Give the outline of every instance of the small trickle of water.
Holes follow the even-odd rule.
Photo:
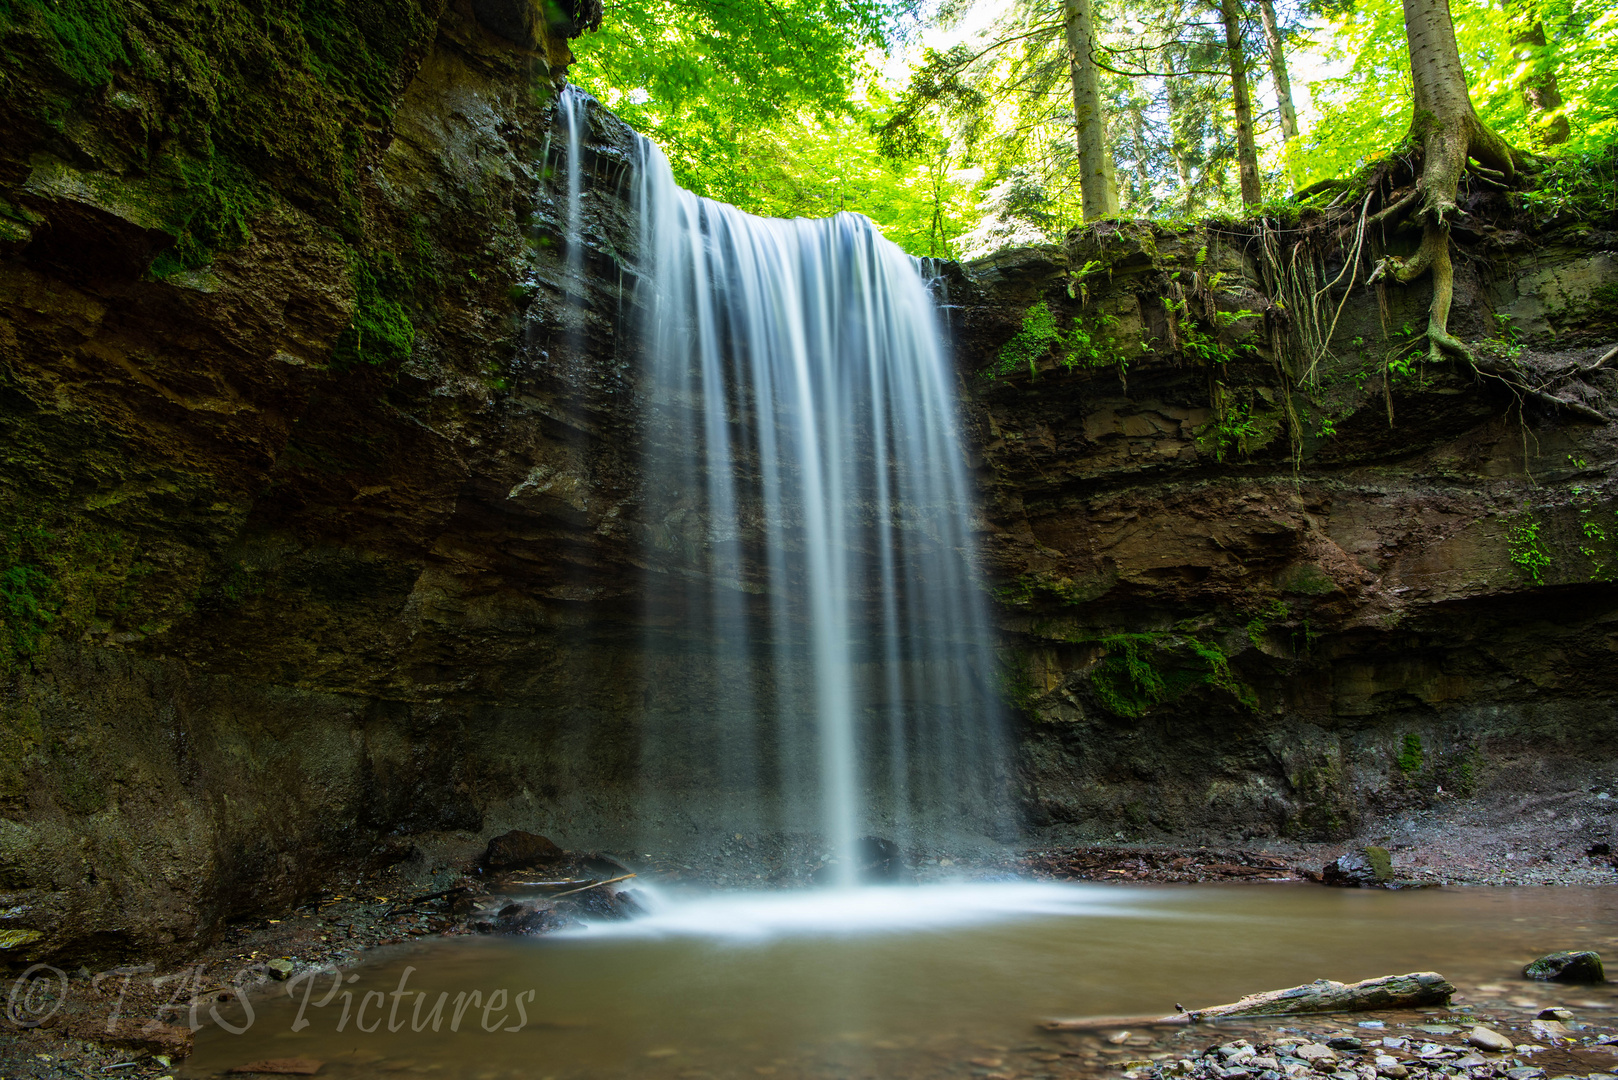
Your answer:
[[[644,465],[651,658],[641,739],[645,813],[667,833],[722,821],[724,830],[815,831],[841,859],[836,880],[853,881],[856,840],[873,832],[895,841],[989,832],[1001,805],[1004,770],[989,623],[974,574],[973,505],[957,409],[958,386],[943,344],[937,306],[917,265],[863,217],[845,213],[822,221],[761,219],[682,190],[658,147],[641,141],[638,197],[644,280],[641,291],[649,407]]]
[[[569,338],[576,338],[581,331],[582,317],[578,299],[585,295],[583,259],[584,255],[583,230],[583,167],[582,162],[583,138],[588,106],[593,99],[573,85],[567,85],[561,93],[557,105],[557,116],[565,138],[565,213],[563,221],[565,251],[564,286],[570,297],[564,308],[564,330]]]

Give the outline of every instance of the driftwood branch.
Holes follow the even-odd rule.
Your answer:
[[[1455,988],[1436,972],[1421,972],[1366,980],[1351,985],[1322,979],[1310,984],[1250,995],[1233,1003],[1195,1010],[1182,1010],[1173,1015],[1153,1018],[1116,1018],[1052,1021],[1043,1026],[1049,1030],[1094,1030],[1107,1027],[1181,1025],[1232,1017],[1364,1011],[1446,1005]]]
[[[431,901],[448,897],[455,889],[441,891],[420,895],[390,907],[383,917],[390,918],[397,914],[417,910],[417,905]]]
[[[1455,988],[1436,972],[1420,972],[1367,980],[1352,985],[1322,979],[1310,984],[1247,996],[1235,1003],[1185,1012],[1192,1022],[1223,1017],[1361,1011],[1446,1005]]]

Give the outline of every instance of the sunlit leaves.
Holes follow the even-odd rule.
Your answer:
[[[1523,79],[1535,70],[1555,72],[1572,138],[1558,152],[1591,153],[1618,139],[1618,14],[1607,0],[1526,0],[1508,7],[1481,0],[1451,0],[1452,17],[1474,104],[1484,122],[1518,146],[1532,147],[1535,141],[1521,91]],[[1304,167],[1309,180],[1341,175],[1387,154],[1403,133],[1411,114],[1409,62],[1400,0],[1354,0],[1321,34],[1336,58],[1350,65],[1341,77],[1319,81],[1312,86],[1318,110],[1317,123],[1305,135]],[[1513,44],[1523,19],[1539,19],[1548,43],[1540,50]]]
[[[601,31],[573,42],[577,59],[569,76],[663,146],[681,182],[702,194],[745,206],[755,183],[752,144],[781,124],[846,114],[859,81],[862,50],[883,44],[885,31],[900,5],[883,0],[620,0],[607,8]]]

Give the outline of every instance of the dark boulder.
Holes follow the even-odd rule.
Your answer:
[[[910,876],[898,844],[877,836],[867,836],[856,840],[851,848],[830,857],[812,873],[811,878],[817,885],[831,885],[844,881],[844,869],[849,862],[853,863],[855,880],[865,884],[903,881]]]
[[[1605,981],[1603,963],[1598,953],[1591,951],[1562,951],[1543,956],[1526,966],[1523,971],[1524,977],[1537,980],[1576,983],[1599,983]]]
[[[471,926],[477,933],[509,935],[541,935],[565,926],[570,920],[548,903],[513,901],[502,906],[498,910],[484,913],[470,921]]]
[[[554,862],[564,857],[567,853],[547,837],[516,830],[512,830],[490,840],[481,861],[483,866],[491,870],[503,870],[528,867]]]
[[[583,890],[558,902],[560,906],[582,918],[605,919],[627,919],[644,913],[644,908],[637,900],[632,890],[616,891],[609,887]]]
[[[1328,885],[1343,887],[1374,887],[1384,885],[1392,876],[1391,858],[1384,848],[1370,846],[1346,853],[1324,867],[1322,871],[1322,881]]]
[[[868,836],[855,841],[854,854],[859,880],[863,882],[883,882],[900,880],[905,876],[906,868],[901,852],[897,844],[884,838]]]
[[[479,900],[487,895],[488,891],[484,883],[468,877],[461,877],[446,893],[446,900],[451,913],[460,916],[469,915],[477,909]]]

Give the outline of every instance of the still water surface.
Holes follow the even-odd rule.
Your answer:
[[[572,935],[533,940],[443,939],[378,950],[335,995],[329,974],[284,995],[256,1001],[253,1025],[240,1036],[205,1028],[182,1075],[207,1076],[257,1059],[303,1057],[323,1061],[320,1076],[418,1075],[485,1080],[508,1077],[765,1077],[986,1075],[997,1053],[1037,1050],[1052,1040],[1036,1024],[1054,1017],[1156,1015],[1325,977],[1345,981],[1419,970],[1438,970],[1461,988],[1456,1003],[1513,1009],[1568,1003],[1606,1021],[1615,1000],[1608,987],[1556,987],[1521,980],[1521,965],[1548,950],[1618,946],[1618,890],[1556,888],[1427,890],[1395,893],[1286,885],[1128,886],[1002,883],[805,893],[723,894],[662,899],[654,914],[636,922],[599,925]],[[440,993],[447,995],[438,1031],[425,1022]],[[458,1031],[450,1031],[457,995],[465,995]],[[418,1000],[423,1031],[411,1030]],[[363,1017],[356,1009],[374,991]]]

